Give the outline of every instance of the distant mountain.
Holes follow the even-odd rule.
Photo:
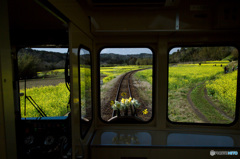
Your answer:
[[[46,70],[61,69],[65,68],[65,64],[66,54],[64,54],[56,52],[52,52],[35,50],[28,48],[19,49],[18,56],[21,56],[25,54],[29,54],[40,60],[40,63],[37,69],[43,71]],[[102,53],[104,54],[100,54],[100,65],[102,65],[107,66],[115,64],[120,65],[148,65],[152,64],[152,61],[153,55],[148,53],[132,54],[126,55],[111,53]],[[83,52],[85,53],[80,56],[80,63],[83,64],[90,64],[90,56],[89,52]]]
[[[137,61],[144,61],[142,60],[146,61],[148,61],[146,60],[151,61],[147,63],[152,63],[152,59],[152,54],[145,53],[135,54],[124,55],[112,53],[105,54],[107,53],[103,53],[101,54],[100,55],[100,65],[109,64],[126,64],[133,65],[137,64]]]
[[[65,68],[65,64],[66,54],[59,53],[57,52],[53,52],[41,51],[35,50],[28,48],[23,48],[18,51],[18,56],[21,56],[25,54],[29,54],[40,60],[40,63],[38,67],[41,70],[48,70],[57,69],[61,69]]]

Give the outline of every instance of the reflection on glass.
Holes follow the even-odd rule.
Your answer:
[[[81,99],[81,117],[86,121],[87,121],[91,120],[92,116],[92,112],[91,91],[91,67],[90,52],[87,50],[83,48],[81,48],[80,51],[79,61],[80,67],[80,83],[81,89],[80,87],[81,93],[80,91]]]
[[[234,146],[234,142],[232,138],[227,136],[220,136],[208,135],[190,134],[182,134],[175,133],[168,135],[167,141],[167,145],[170,146],[203,146],[210,147],[208,146],[223,147],[232,147]]]
[[[111,132],[103,132],[101,136],[101,145],[137,145],[141,146],[150,145],[152,144],[152,139],[150,134],[146,132],[135,132],[129,133]]]
[[[64,71],[66,58],[67,48],[23,48],[18,51],[18,73],[19,81],[20,99],[21,117],[41,117],[45,116],[50,117],[67,115],[70,110],[68,106],[69,99],[70,93],[65,84],[65,80]]]
[[[170,51],[169,56],[168,99],[168,117],[171,121],[176,122],[206,123],[219,124],[228,124],[233,122],[235,118],[236,104],[237,81],[238,71],[238,50],[233,47],[181,47],[177,48],[174,48]]]
[[[152,69],[153,59],[152,51],[147,48],[104,48],[100,53],[100,73],[101,107],[101,118],[106,121],[111,121],[117,117],[121,117],[125,118],[130,116],[135,117],[133,120],[147,121],[151,119],[152,115]]]

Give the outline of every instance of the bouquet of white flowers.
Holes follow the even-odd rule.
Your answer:
[[[113,109],[114,110],[119,111],[117,112],[121,111],[124,111],[126,116],[128,114],[128,110],[130,107],[134,107],[134,109],[139,108],[140,104],[137,100],[131,97],[127,98],[122,98],[121,102],[117,101],[113,102],[112,100],[111,105],[111,106]]]

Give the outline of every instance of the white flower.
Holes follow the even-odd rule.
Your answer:
[[[140,102],[139,104],[137,100],[133,98],[131,102],[132,105],[137,108],[140,106]]]
[[[116,104],[113,104],[112,106],[113,110],[117,110]]]
[[[126,109],[126,105],[122,103],[121,104],[121,110],[125,110]]]
[[[117,101],[115,101],[115,106],[116,104],[117,109],[121,109],[121,103]]]
[[[135,106],[133,107],[138,108],[140,105],[137,100],[133,98],[133,99],[130,97],[131,98],[127,99],[122,98],[121,102],[117,101],[114,102],[114,105],[112,100],[112,106],[113,110],[125,110],[131,106]]]
[[[125,106],[127,109],[130,105],[130,103],[128,99],[126,99],[125,102]]]

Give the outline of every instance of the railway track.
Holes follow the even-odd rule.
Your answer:
[[[121,101],[121,98],[123,98],[122,93],[126,93],[124,97],[125,98],[127,98],[132,97],[133,99],[131,89],[132,85],[131,80],[131,75],[138,71],[146,70],[144,69],[138,69],[140,70],[136,70],[128,72],[123,76],[119,83],[118,88],[116,94],[115,100],[117,101]],[[135,107],[130,107],[130,111],[132,116],[137,116],[136,111],[134,108]],[[112,116],[112,117],[116,116],[117,111],[113,111]],[[125,115],[129,114],[127,113],[129,112],[125,112]]]

